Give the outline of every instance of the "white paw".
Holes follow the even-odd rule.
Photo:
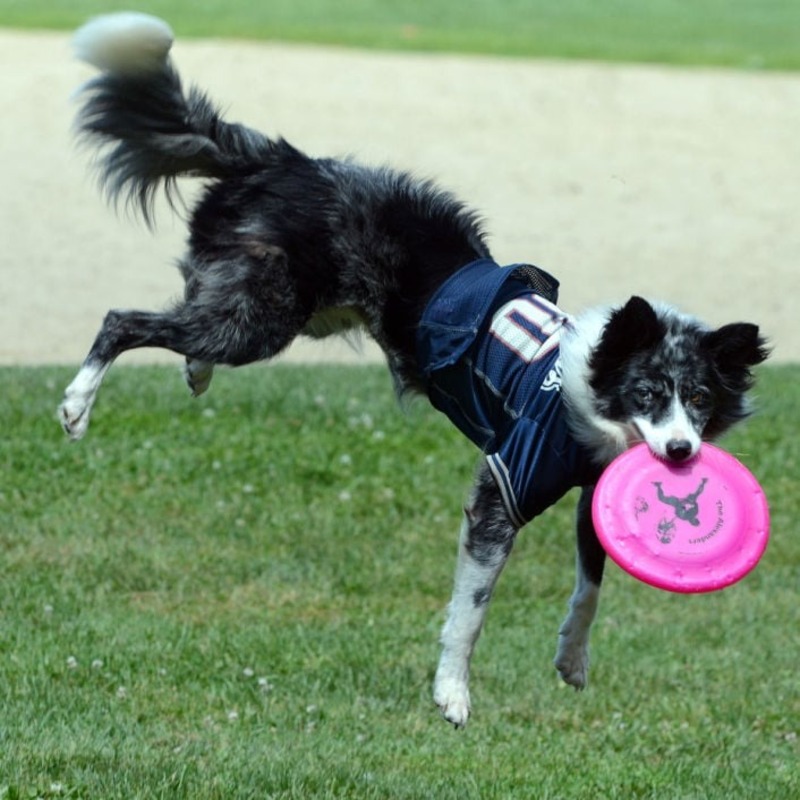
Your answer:
[[[91,404],[83,394],[71,393],[68,389],[65,397],[58,409],[58,417],[63,429],[72,441],[76,441],[82,438],[88,429],[91,409]]]
[[[441,678],[437,677],[434,684],[434,701],[446,720],[458,728],[465,727],[470,714],[470,699],[468,687],[465,681],[455,678]]]
[[[88,427],[91,412],[98,389],[110,364],[87,364],[83,365],[74,379],[65,390],[64,398],[58,410],[58,417],[65,432],[74,441],[83,437]]]
[[[559,639],[559,644],[554,664],[564,682],[578,690],[583,690],[588,685],[589,661],[588,643],[584,642],[575,642],[562,635]]]
[[[208,389],[213,376],[214,365],[199,361],[187,360],[184,369],[184,377],[189,388],[193,396],[197,397],[203,394]]]

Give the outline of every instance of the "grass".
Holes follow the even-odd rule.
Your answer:
[[[724,443],[759,476],[772,503],[773,537],[762,564],[742,582],[713,596],[676,596],[650,589],[611,566],[594,641],[593,683],[580,695],[559,686],[550,662],[572,579],[571,501],[567,500],[524,531],[498,590],[473,666],[474,717],[466,731],[454,732],[440,720],[429,699],[438,632],[451,582],[459,511],[476,459],[471,446],[422,401],[398,414],[387,376],[380,368],[273,367],[221,372],[205,398],[190,401],[176,369],[119,367],[110,373],[86,440],[70,446],[59,431],[52,413],[71,371],[53,368],[3,368],[0,510],[0,798],[474,798],[761,798],[800,797],[797,595],[800,502],[798,366],[764,369],[760,376],[762,413]]]
[[[133,7],[168,18],[180,36],[231,37],[349,45],[358,47],[486,53],[530,57],[562,57],[775,69],[800,69],[797,33],[800,28],[800,5],[794,0],[698,0],[690,3],[683,0],[606,0],[601,3],[589,0],[473,0],[464,3],[451,0],[407,0],[393,3],[382,0],[354,0],[332,3],[327,0],[271,0],[267,3],[243,0],[84,0],[0,0],[0,25],[29,28],[74,28],[92,14]]]

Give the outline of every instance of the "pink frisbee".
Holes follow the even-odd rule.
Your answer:
[[[594,494],[593,519],[598,536],[608,555],[622,568],[637,578],[658,588],[680,593],[698,593],[719,590],[739,580],[753,569],[766,549],[769,530],[769,511],[763,491],[750,471],[729,453],[705,443],[694,458],[676,466],[654,456],[645,444],[631,448],[612,462],[600,478]]]

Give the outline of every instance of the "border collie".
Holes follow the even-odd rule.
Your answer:
[[[284,141],[223,120],[217,108],[197,89],[184,90],[169,55],[173,37],[167,23],[142,14],[115,14],[89,21],[74,37],[78,56],[101,71],[81,89],[77,128],[81,138],[98,149],[99,180],[110,201],[129,203],[151,224],[158,189],[174,203],[178,177],[203,177],[206,186],[190,215],[188,249],[180,264],[186,296],[166,312],[110,311],[59,409],[60,422],[72,440],[83,437],[101,380],[118,354],[135,347],[161,347],[185,356],[185,378],[194,396],[207,390],[216,364],[237,366],[276,356],[299,335],[319,337],[363,328],[383,349],[398,392],[421,392],[482,450],[483,456],[462,522],[453,594],[441,638],[442,652],[434,683],[434,700],[449,723],[463,727],[470,713],[468,682],[470,660],[496,583],[519,529],[573,487],[581,487],[577,511],[577,580],[559,636],[555,665],[564,681],[580,690],[587,684],[589,632],[597,607],[605,556],[594,531],[590,511],[593,486],[603,468],[630,445],[644,441],[656,455],[670,462],[683,462],[750,412],[745,394],[754,381],[751,368],[767,358],[766,345],[754,324],[736,323],[713,330],[667,306],[633,297],[622,305],[571,317],[556,306],[558,281],[532,264],[496,265],[476,215],[449,194],[407,174],[342,160],[310,158]]]

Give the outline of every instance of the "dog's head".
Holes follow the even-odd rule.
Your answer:
[[[685,461],[696,454],[703,440],[712,440],[750,413],[746,393],[753,383],[752,367],[767,359],[768,351],[757,326],[749,323],[732,323],[713,331],[665,306],[654,306],[640,297],[632,297],[625,305],[612,312],[589,359],[589,384],[593,392],[594,410],[603,420],[619,427],[620,439],[624,436],[628,445],[644,440],[655,454],[672,462]]]

